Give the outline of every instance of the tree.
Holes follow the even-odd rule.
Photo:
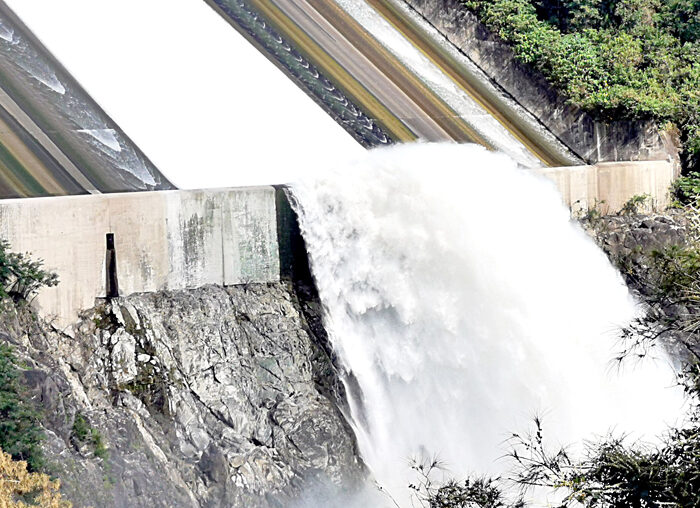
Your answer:
[[[39,424],[39,414],[28,400],[19,382],[19,372],[12,350],[8,345],[0,343],[0,447],[17,460],[22,460],[27,462],[31,471],[38,471],[43,465],[43,460],[40,443],[43,438],[43,432]]]
[[[667,0],[664,4],[661,13],[661,23],[678,36],[684,42],[694,42],[700,40],[700,0]]]
[[[9,242],[0,239],[0,300],[9,298],[16,303],[26,300],[42,287],[47,286],[54,286],[58,284],[58,276],[54,273],[46,271],[42,268],[43,264],[42,260],[32,260],[28,255],[11,252]]]
[[[63,499],[59,491],[61,483],[57,480],[53,481],[45,474],[28,472],[26,461],[14,461],[11,456],[0,449],[0,508],[20,508],[28,506],[38,506],[44,508],[71,508],[72,504]]]

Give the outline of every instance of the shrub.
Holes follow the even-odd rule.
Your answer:
[[[108,456],[108,452],[103,440],[101,433],[96,429],[90,426],[87,420],[79,411],[75,416],[72,428],[72,437],[79,443],[83,443],[91,445],[95,456],[104,460],[106,460]]]
[[[700,197],[700,173],[693,171],[686,175],[681,177],[674,182],[673,193],[680,204],[689,204],[697,202]]]
[[[633,196],[625,203],[620,211],[620,215],[636,215],[641,213],[645,211],[648,207],[651,202],[651,196],[648,194],[640,194]]]
[[[461,482],[452,480],[442,483],[438,483],[433,480],[433,473],[444,468],[438,459],[419,461],[412,461],[411,469],[417,474],[417,481],[408,487],[414,492],[414,499],[421,506],[425,508],[524,508],[525,504],[521,499],[509,501],[504,494],[500,479],[493,479],[484,477],[468,478]]]
[[[80,442],[86,441],[90,433],[90,426],[84,416],[80,413],[76,413],[73,424],[72,429],[72,436],[76,438]]]
[[[698,413],[695,409],[692,425],[687,428],[671,430],[659,447],[647,446],[640,444],[626,445],[623,439],[611,437],[589,445],[584,460],[573,460],[564,449],[548,451],[544,443],[541,422],[537,419],[535,434],[523,437],[516,435],[512,456],[520,466],[514,481],[522,486],[538,486],[561,490],[564,498],[559,507],[644,507],[667,506],[688,507],[697,506],[700,499],[700,429],[697,423]]]
[[[27,300],[39,289],[44,286],[54,286],[58,284],[58,276],[43,269],[43,260],[33,260],[26,255],[10,252],[10,246],[8,242],[0,239],[0,299],[10,299],[16,303]]]

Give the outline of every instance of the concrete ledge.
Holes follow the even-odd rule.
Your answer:
[[[106,296],[106,234],[114,234],[119,295],[170,289],[187,289],[210,284],[229,285],[245,283],[279,281],[280,274],[275,197],[274,187],[243,188],[188,191],[167,191],[4,200],[0,201],[0,237],[8,239],[14,252],[27,252],[44,260],[46,268],[58,273],[61,281],[57,287],[43,289],[34,302],[42,316],[55,319],[60,327],[73,322],[81,309],[92,307],[96,298]]]
[[[669,189],[674,179],[674,164],[666,161],[601,162],[597,165],[535,169],[533,171],[552,180],[562,195],[563,200],[574,212],[588,210],[596,207],[603,213],[619,212],[627,202],[635,196],[646,195],[650,198],[646,204],[647,208],[664,209],[670,205]]]

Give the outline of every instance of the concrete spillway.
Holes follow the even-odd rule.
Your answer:
[[[330,2],[314,0],[279,0],[269,1],[207,0],[212,6],[274,61],[364,145],[371,146],[411,140],[473,142],[506,152],[526,167],[579,164],[584,162],[539,124],[537,120],[496,88],[473,64],[449,46],[441,47],[419,22],[398,11],[388,2]]]
[[[654,125],[643,122],[601,122],[572,105],[544,82],[543,78],[516,61],[510,48],[487,31],[458,0],[205,0],[285,72],[363,145],[372,146],[417,140],[436,142],[473,142],[508,154],[524,167],[567,166],[629,160],[667,160],[670,152]]]
[[[0,198],[171,189],[172,185],[51,54],[4,2],[0,2]]]

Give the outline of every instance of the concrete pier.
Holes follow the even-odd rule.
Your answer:
[[[279,280],[280,274],[275,195],[273,186],[211,190],[147,192],[4,200],[0,201],[0,237],[8,239],[14,252],[30,252],[33,258],[43,258],[46,268],[59,274],[60,282],[58,286],[41,290],[34,304],[44,318],[54,319],[58,327],[74,322],[79,311],[94,306],[96,297],[106,297],[108,288],[108,261],[113,254],[116,262],[116,279],[120,296],[166,289],[187,289],[210,284],[229,285],[253,282],[270,282]],[[108,256],[108,234],[112,234],[113,252]]]
[[[629,200],[636,196],[648,196],[645,205],[648,210],[662,210],[668,207],[671,201],[669,191],[675,177],[674,166],[671,161],[634,161],[600,163],[593,165],[546,168],[534,169],[535,173],[542,175],[553,181],[562,195],[563,202],[575,212],[597,208],[602,213],[612,213],[620,211]]]

